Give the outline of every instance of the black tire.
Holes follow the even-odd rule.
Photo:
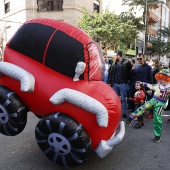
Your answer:
[[[40,119],[43,117],[36,114],[35,115],[36,117]]]
[[[27,113],[29,110],[23,102],[16,93],[12,91],[8,88],[2,85],[0,85],[0,133],[1,133],[7,136],[13,136],[17,135],[23,131],[27,122]]]
[[[67,167],[73,167],[77,166],[81,164],[88,159],[89,155],[91,151],[91,141],[89,136],[81,124],[80,124],[75,120],[69,116],[65,114],[61,113],[53,113],[43,118],[42,118],[37,125],[35,130],[35,134],[37,142],[39,146],[45,155],[51,160],[57,164]]]

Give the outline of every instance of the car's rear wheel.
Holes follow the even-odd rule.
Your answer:
[[[17,135],[23,131],[27,122],[27,113],[29,110],[17,94],[8,88],[2,85],[0,85],[0,133],[1,133],[8,136],[13,136]]]
[[[51,160],[58,164],[62,165],[66,167],[72,167],[77,166],[81,164],[88,159],[89,154],[91,150],[91,141],[88,134],[87,133],[81,124],[80,124],[75,120],[69,116],[65,114],[61,113],[54,113],[42,118],[37,125],[35,131],[35,135],[39,146],[45,155]]]

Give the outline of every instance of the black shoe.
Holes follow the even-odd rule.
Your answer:
[[[144,123],[142,122],[138,122],[137,124],[136,122],[135,128],[138,129],[142,127],[140,126],[144,126]]]
[[[154,137],[153,142],[158,143],[160,142],[161,138],[160,136],[155,136],[155,139]]]
[[[169,118],[166,122],[166,123],[170,123],[170,119]]]
[[[127,116],[126,114],[125,114],[123,114],[123,118],[125,118],[126,120]]]
[[[126,125],[130,126],[132,121],[132,119],[133,118],[129,117],[126,122]]]
[[[128,105],[127,108],[128,109],[132,109],[132,107]]]

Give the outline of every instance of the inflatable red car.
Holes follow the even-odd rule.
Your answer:
[[[83,31],[69,24],[59,21],[47,19],[34,19],[23,24],[13,37],[6,45],[4,55],[4,61],[0,63],[0,71],[1,75],[0,80],[0,132],[5,135],[12,136],[19,134],[25,127],[27,120],[27,112],[30,111],[41,118],[35,129],[35,134],[38,145],[47,157],[58,164],[68,167],[76,166],[86,161],[91,150],[94,150],[98,156],[103,157],[110,153],[114,145],[121,141],[125,132],[124,127],[124,123],[120,122],[121,114],[121,104],[119,98],[109,85],[102,82],[103,66],[102,53],[91,38]]]

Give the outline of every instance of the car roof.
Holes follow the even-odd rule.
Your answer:
[[[34,19],[23,24],[13,37],[8,43],[8,46],[12,49],[29,57],[60,73],[73,78],[75,74],[75,68],[78,62],[83,61],[81,62],[89,63],[88,61],[92,54],[93,61],[95,57],[99,58],[102,56],[96,56],[98,55],[86,52],[90,44],[94,43],[93,39],[83,31],[76,27],[64,22],[55,20],[47,19]],[[84,79],[84,75],[81,75],[80,79]],[[85,71],[86,75],[90,71]]]

